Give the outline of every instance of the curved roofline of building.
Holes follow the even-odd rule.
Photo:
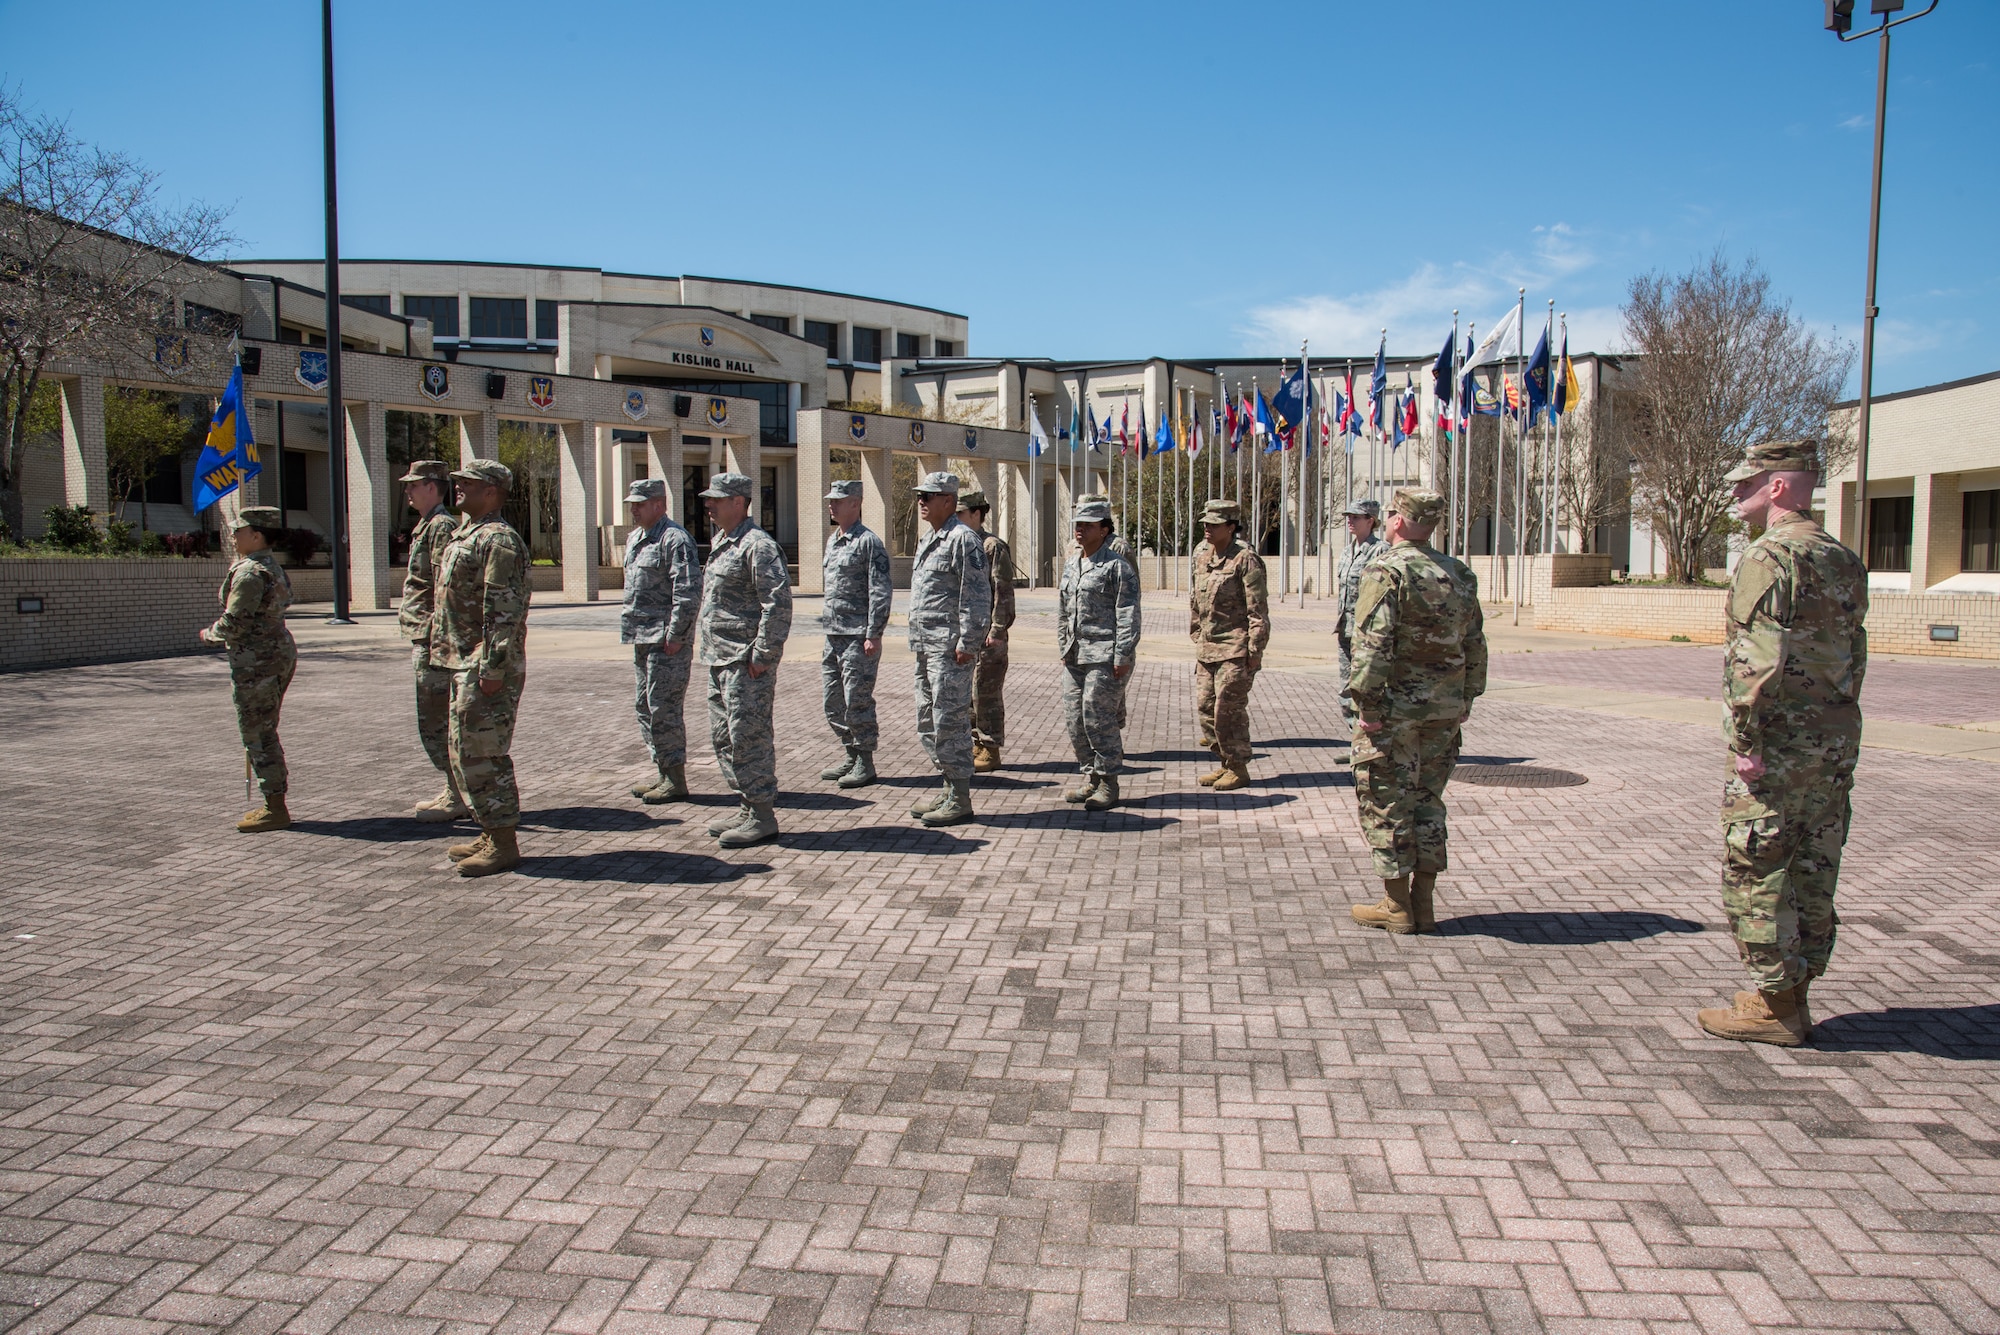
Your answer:
[[[681,280],[690,280],[772,288],[779,290],[804,292],[870,302],[943,315],[952,318],[970,320],[966,314],[904,301],[760,280],[746,280],[704,275],[686,274],[680,276]],[[654,275],[620,275],[627,276],[649,277]],[[604,271],[609,275],[613,271]]]

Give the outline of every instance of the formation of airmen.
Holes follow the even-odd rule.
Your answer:
[[[1761,530],[1732,576],[1727,615],[1724,905],[1753,987],[1696,1017],[1715,1036],[1790,1046],[1811,1038],[1808,989],[1829,963],[1835,937],[1834,901],[1862,723],[1858,700],[1866,659],[1866,568],[1807,512],[1820,463],[1815,444],[1793,441],[1757,446],[1733,476],[1739,517]],[[1465,564],[1429,545],[1445,504],[1435,491],[1400,489],[1385,519],[1373,500],[1346,507],[1352,547],[1340,566],[1337,630],[1359,819],[1382,897],[1350,909],[1355,923],[1400,935],[1436,931],[1436,878],[1448,869],[1446,793],[1472,706],[1486,686],[1487,656],[1476,577]],[[688,799],[684,702],[696,659],[706,669],[711,741],[724,781],[740,801],[707,830],[726,849],[776,837],[775,680],[793,618],[786,562],[777,541],[751,519],[752,479],[724,471],[700,494],[715,534],[704,565],[688,532],[669,516],[662,479],[632,482],[620,639],[634,649],[635,713],[653,768],[630,792],[647,805]],[[460,469],[420,460],[402,480],[417,514],[398,629],[411,641],[419,737],[444,786],[409,814],[422,822],[477,821],[480,837],[448,849],[460,876],[481,877],[518,866],[519,798],[509,752],[523,686],[530,561],[524,541],[500,516],[512,476],[497,460],[473,460]],[[933,828],[973,820],[972,775],[1000,767],[1008,632],[1014,618],[1012,553],[985,528],[989,503],[950,472],[929,472],[914,489],[926,530],[913,562],[908,620],[919,735],[941,784],[911,808],[911,817]],[[1064,713],[1080,776],[1063,799],[1097,812],[1118,806],[1127,692],[1141,633],[1139,575],[1103,496],[1083,496],[1072,514],[1075,545],[1061,572],[1057,613]],[[1218,763],[1199,783],[1225,793],[1249,783],[1249,696],[1272,634],[1263,560],[1240,538],[1237,505],[1211,499],[1201,515],[1205,541],[1191,560],[1190,621],[1200,742]],[[277,722],[298,654],[284,620],[291,585],[272,554],[282,518],[273,507],[246,507],[231,532],[237,556],[220,590],[223,615],[200,636],[225,647],[246,763],[264,798],[236,827],[249,834],[287,828],[287,773]],[[892,601],[889,552],[861,522],[862,482],[834,481],[825,499],[833,534],[825,549],[822,674],[824,717],[845,755],[819,777],[850,790],[878,783],[875,687]]]

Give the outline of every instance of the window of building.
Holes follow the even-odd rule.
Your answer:
[[[527,340],[527,316],[525,299],[472,297],[470,301],[471,336],[476,339]]]
[[[882,359],[882,330],[854,325],[852,330],[854,362],[861,364],[879,364]]]
[[[456,339],[459,335],[459,304],[457,296],[407,296],[403,298],[403,313],[406,317],[430,320],[434,337]]]
[[[535,332],[534,337],[537,342],[556,342],[559,338],[557,301],[543,299],[537,299],[535,303]]]
[[[240,317],[236,314],[189,301],[184,303],[184,327],[190,330],[220,336],[225,336],[236,332],[241,326]]]
[[[773,466],[760,467],[760,504],[758,521],[760,526],[775,537],[778,530],[778,469]]]
[[[392,315],[390,296],[384,295],[343,295],[341,299],[342,305],[385,316]]]
[[[690,535],[698,545],[706,545],[712,535],[705,508],[698,494],[707,488],[709,481],[702,465],[684,464],[682,485],[683,497],[683,514],[687,516],[686,527]],[[699,445],[704,448],[710,443],[707,437],[684,437],[684,444],[691,446]]]
[[[899,332],[896,336],[896,356],[900,359],[915,359],[921,357],[921,335]]]
[[[303,330],[298,327],[289,325],[281,325],[278,332],[278,341],[282,343],[318,347],[326,347],[326,338],[323,332]],[[343,347],[348,345],[343,340]]]
[[[1878,571],[1909,571],[1913,533],[1914,496],[1870,498],[1868,569]]]
[[[791,317],[783,315],[753,314],[749,317],[752,323],[761,327],[783,333],[790,334],[792,330]]]
[[[325,459],[325,455],[310,455],[302,451],[285,449],[282,456],[281,504],[284,508],[303,512],[309,510],[308,459]]]
[[[954,357],[958,355],[956,343],[950,340],[934,339],[935,356],[942,358]]]
[[[759,436],[761,445],[787,445],[793,443],[789,384],[749,381],[722,381],[687,378],[614,375],[616,382],[664,388],[678,393],[697,395],[719,395],[753,399],[760,404]],[[692,407],[697,418],[706,412],[705,407],[698,399]]]
[[[1963,498],[1962,570],[1978,572],[2000,572],[2000,490],[1965,491]]]
[[[807,320],[803,324],[807,341],[825,347],[829,363],[840,361],[839,328],[835,323]]]

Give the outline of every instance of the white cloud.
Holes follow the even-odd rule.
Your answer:
[[[1868,113],[1861,113],[1847,118],[1839,122],[1839,127],[1848,130],[1859,130],[1872,127],[1873,117]]]

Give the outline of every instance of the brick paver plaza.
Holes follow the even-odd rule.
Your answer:
[[[0,762],[7,798],[0,904],[0,1327],[17,1331],[428,1332],[1218,1330],[1265,1331],[2000,1331],[2000,770],[1985,761],[1870,748],[1861,762],[1834,971],[1814,992],[1819,1044],[1796,1052],[1710,1040],[1692,1018],[1743,984],[1718,898],[1718,729],[1493,695],[1467,728],[1468,773],[1451,787],[1454,869],[1440,884],[1441,936],[1393,938],[1352,926],[1346,905],[1372,897],[1329,674],[1305,665],[1266,672],[1254,695],[1255,785],[1220,797],[1198,788],[1186,663],[1149,657],[1133,683],[1126,807],[1093,816],[1058,800],[1070,763],[1051,662],[1017,654],[1005,772],[977,783],[978,823],[926,832],[904,810],[925,777],[900,647],[882,672],[886,786],[842,794],[814,777],[832,755],[804,616],[779,688],[783,839],[728,855],[700,833],[721,798],[699,698],[689,702],[700,807],[642,808],[623,794],[643,760],[615,644],[597,656],[534,656],[516,749],[526,812],[520,873],[469,882],[450,875],[445,834],[393,814],[435,789],[413,733],[406,661],[390,638],[307,644],[285,714],[296,827],[253,839],[229,828],[245,804],[222,664],[194,658],[0,678]],[[1494,675],[1696,697],[1715,650],[1659,648],[1498,656]],[[1863,705],[1916,721],[1993,720],[2000,670],[1902,663],[1873,676]],[[1588,780],[1552,788],[1492,785],[1513,764],[1569,771]],[[1303,634],[1326,624],[1320,604],[1280,619]],[[1171,601],[1151,600],[1149,632],[1172,634]]]

